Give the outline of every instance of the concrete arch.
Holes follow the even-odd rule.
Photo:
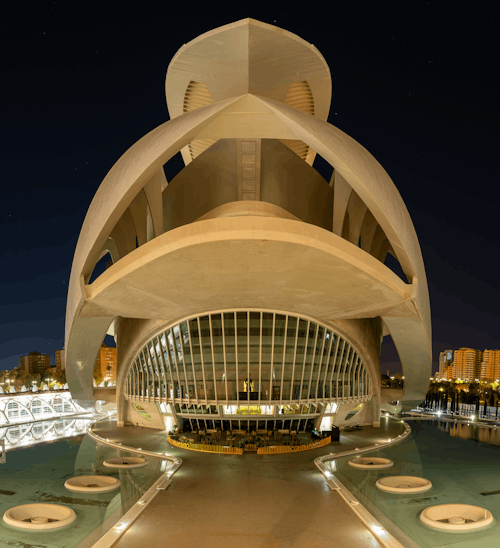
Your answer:
[[[345,133],[324,121],[282,103],[248,94],[209,105],[169,121],[151,132],[130,148],[109,172],[95,196],[84,223],[76,249],[69,287],[66,324],[67,363],[78,365],[69,367],[69,386],[76,398],[92,392],[90,379],[84,380],[85,375],[73,374],[78,368],[82,371],[92,365],[103,337],[114,317],[103,313],[90,318],[79,318],[86,296],[83,279],[93,267],[109,233],[136,195],[170,158],[194,138],[249,137],[300,139],[326,159],[354,190],[371,212],[385,233],[404,271],[413,280],[412,297],[419,319],[413,326],[412,330],[419,326],[421,346],[419,352],[420,372],[413,367],[414,361],[401,358],[408,384],[413,384],[418,398],[422,396],[427,388],[430,366],[430,311],[426,278],[420,248],[410,216],[398,191],[385,171],[370,153]],[[406,344],[404,335],[397,328],[392,338],[399,338],[401,349]],[[396,325],[399,318],[389,321],[383,318],[387,326]],[[87,330],[91,325],[97,337],[89,337]],[[87,341],[86,350],[82,349],[82,338]]]

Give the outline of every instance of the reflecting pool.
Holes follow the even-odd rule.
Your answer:
[[[77,519],[67,528],[59,531],[41,532],[26,532],[11,528],[0,520],[0,545],[21,547],[32,546],[39,548],[89,548],[111,527],[115,524],[163,473],[161,459],[146,457],[148,464],[145,468],[115,471],[102,465],[106,458],[129,455],[126,451],[121,451],[96,443],[86,434],[64,440],[45,443],[22,449],[13,449],[6,453],[6,463],[0,464],[0,515],[13,506],[37,502],[61,504],[71,507],[76,513]],[[120,488],[113,492],[101,494],[75,493],[65,489],[64,484],[67,479],[76,475],[94,475],[99,474],[118,478],[121,482]]]
[[[421,548],[455,547],[460,548],[492,548],[500,545],[500,526],[497,520],[500,516],[500,447],[491,444],[491,440],[500,442],[494,429],[490,432],[485,428],[439,420],[408,420],[413,432],[403,443],[383,450],[362,455],[388,458],[394,461],[394,467],[383,470],[361,470],[351,467],[348,463],[352,456],[342,458],[328,464],[338,478],[369,511],[404,545],[408,545],[408,537]],[[420,513],[428,506],[453,503],[471,504],[485,508],[493,514],[494,522],[489,528],[473,533],[454,533],[440,532],[426,527],[420,520]],[[420,494],[393,494],[379,491],[374,484],[380,478],[394,475],[417,476],[429,479],[433,485],[432,489]]]

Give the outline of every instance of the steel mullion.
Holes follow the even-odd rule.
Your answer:
[[[290,400],[290,405],[293,399],[294,377],[294,376],[296,360],[296,356],[298,339],[298,335],[300,322],[300,318],[298,316],[297,319],[297,324],[295,338],[294,352],[292,370],[291,381]]]
[[[284,336],[283,353],[282,374],[280,392],[280,401],[282,402],[284,398],[283,397],[283,391],[284,377],[285,367],[286,353],[287,339],[288,321],[289,317],[290,316],[286,315],[285,330]]]
[[[260,335],[259,356],[259,374],[258,401],[259,407],[261,403],[262,383],[262,332],[263,316],[263,312],[260,312]]]
[[[312,378],[314,367],[314,363],[316,354],[317,344],[318,334],[319,336],[320,325],[316,323],[316,330],[313,349],[314,347],[311,363],[311,369],[309,382],[308,395],[308,404],[310,404],[310,396],[312,384]]]
[[[305,342],[304,357],[302,371],[300,388],[299,395],[299,405],[301,404],[302,400],[303,385],[304,375],[305,365],[307,357],[308,346],[309,336],[310,321],[308,319],[307,330],[306,340]]]
[[[192,345],[192,337],[190,329],[190,322],[191,321],[187,320],[187,326],[188,332],[189,342],[191,357],[191,362],[193,375],[193,379],[195,392],[195,398],[198,403],[197,383],[194,361],[194,355]]]
[[[274,352],[275,330],[275,319],[276,315],[277,314],[273,313],[273,319],[272,338],[271,357],[270,378],[270,388],[269,401],[269,405],[271,405],[271,399],[273,396],[272,391],[273,393],[272,385],[273,387],[273,372],[274,356]]]
[[[224,314],[222,311],[221,316],[222,341],[223,345],[222,352],[223,352],[224,372],[225,385],[226,401],[226,405],[230,404],[229,403],[228,385],[227,374],[227,366],[226,362],[227,358],[226,355],[225,332],[224,318]],[[221,430],[222,432],[222,427]]]
[[[198,328],[198,332],[200,347],[200,355],[202,367],[202,371],[204,387],[205,401],[205,405],[208,405],[207,390],[205,375],[204,360],[203,356],[202,337],[201,326],[199,317],[197,317]]]
[[[238,353],[237,330],[238,332],[237,323],[237,313],[233,311],[234,323],[234,332],[235,352],[235,356],[236,378],[236,385],[237,389],[236,391],[238,410],[239,408],[239,366]]]
[[[247,391],[248,405],[250,406],[251,397],[250,395],[251,391],[250,370],[250,313],[251,312],[247,311]]]
[[[217,381],[215,365],[214,343],[213,342],[212,321],[212,315],[210,314],[208,315],[209,319],[210,343],[211,345],[212,363],[213,367],[214,389],[215,399],[217,402]]]

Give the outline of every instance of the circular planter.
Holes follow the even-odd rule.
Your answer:
[[[67,489],[73,492],[82,493],[106,493],[114,490],[120,487],[121,481],[113,477],[100,475],[83,475],[70,478],[64,484]]]
[[[138,468],[143,467],[148,465],[146,459],[139,457],[116,457],[107,459],[103,462],[104,466],[111,468],[126,469]]]
[[[384,469],[392,467],[394,464],[392,460],[383,458],[367,457],[360,457],[349,460],[349,465],[361,469]]]
[[[421,521],[431,528],[453,532],[467,532],[476,530],[485,527],[493,522],[493,517],[491,513],[484,508],[478,506],[461,504],[443,504],[425,508],[420,515]]]
[[[382,491],[390,493],[395,493],[406,494],[423,492],[432,488],[432,483],[428,479],[411,476],[391,476],[389,477],[380,478],[376,483],[377,488]]]
[[[66,526],[73,522],[76,518],[74,510],[66,506],[57,504],[34,503],[30,504],[22,505],[11,508],[4,513],[3,520],[8,525],[19,529],[37,531],[58,529]]]

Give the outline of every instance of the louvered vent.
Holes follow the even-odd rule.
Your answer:
[[[186,113],[191,112],[214,102],[207,87],[204,83],[190,81],[186,90],[183,106],[183,112]],[[217,141],[210,139],[194,139],[188,146],[192,160],[193,160]]]
[[[311,89],[306,81],[293,83],[284,101],[284,103],[314,116],[314,101]],[[281,140],[281,142],[302,158],[305,161],[308,157],[310,147],[300,140]],[[313,156],[309,163],[312,164]]]

